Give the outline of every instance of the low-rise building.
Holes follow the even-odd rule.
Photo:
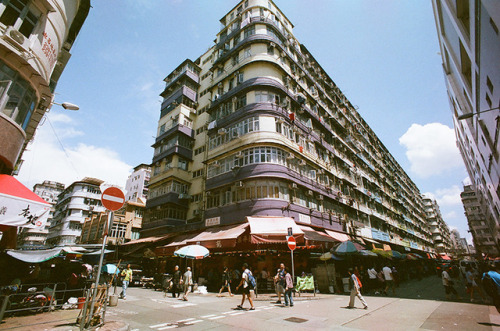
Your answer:
[[[107,243],[113,245],[122,244],[132,240],[139,239],[139,233],[142,226],[142,218],[145,207],[145,203],[129,201],[119,210],[113,213],[113,223],[108,234]],[[95,244],[102,243],[109,215],[107,211],[103,213],[91,213],[83,224],[81,237],[79,242],[82,244]]]

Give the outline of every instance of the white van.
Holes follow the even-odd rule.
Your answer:
[[[465,267],[470,266],[477,271],[478,269],[478,265],[476,261],[462,260],[459,262],[459,266],[460,272],[465,279],[466,269],[467,268]]]

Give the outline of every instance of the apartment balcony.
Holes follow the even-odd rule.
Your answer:
[[[184,69],[184,70],[174,77],[165,81],[166,82],[166,86],[164,90],[160,95],[162,96],[167,95],[172,91],[172,87],[173,87],[182,80],[185,79],[189,80],[191,82],[196,85],[199,85],[200,81],[199,75],[196,73],[188,69]]]

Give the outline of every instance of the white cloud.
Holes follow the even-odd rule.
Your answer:
[[[76,145],[65,144],[63,137],[74,136],[68,133],[81,132],[67,124],[72,122],[60,121],[66,125],[62,128],[57,127],[51,114],[52,123],[64,148],[60,144],[50,126],[46,124],[38,128],[34,142],[28,145],[28,150],[23,154],[24,163],[20,171],[18,179],[31,189],[34,184],[49,180],[64,183],[66,186],[85,177],[93,177],[101,179],[108,183],[124,187],[132,167],[121,160],[118,154],[113,150],[106,148],[80,143]]]
[[[421,178],[426,178],[444,173],[446,171],[463,166],[462,160],[456,145],[456,139],[453,129],[440,123],[432,123],[424,125],[413,124],[399,140],[400,144],[406,148],[406,155],[411,164],[411,171]]]
[[[435,192],[436,199],[440,207],[449,206],[461,206],[462,202],[460,196],[461,191],[462,193],[462,189],[457,185],[453,185],[453,186],[449,188],[439,189]]]

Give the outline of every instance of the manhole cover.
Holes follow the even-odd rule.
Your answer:
[[[296,323],[302,323],[307,321],[309,320],[301,318],[293,317],[289,317],[291,318],[287,318],[284,320]]]

